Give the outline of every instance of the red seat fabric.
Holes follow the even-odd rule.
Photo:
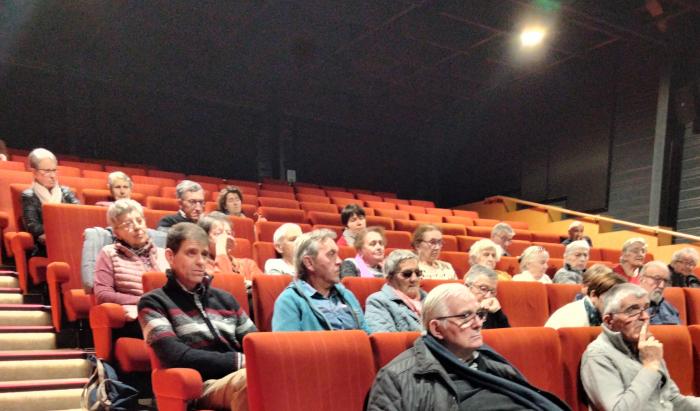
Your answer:
[[[532,245],[537,245],[542,247],[546,249],[551,259],[552,258],[564,258],[565,246],[561,244],[557,243],[537,242],[532,242]]]
[[[681,393],[685,395],[693,395],[694,391],[695,377],[694,369],[690,364],[694,362],[693,345],[688,327],[680,326],[669,326],[659,325],[648,327],[651,334],[663,344],[664,360],[668,368],[669,374],[678,387]]]
[[[21,162],[11,161],[0,161],[0,170],[5,171],[25,171],[25,164]]]
[[[529,224],[526,222],[521,221],[517,221],[505,220],[503,222],[509,225],[514,229],[529,230]]]
[[[700,324],[700,288],[682,288],[685,295],[686,306],[687,324],[692,325]],[[700,391],[697,392],[700,394]]]
[[[454,216],[468,217],[469,218],[475,219],[479,218],[478,212],[473,211],[469,210],[465,210],[453,209],[452,211]]]
[[[258,213],[269,221],[278,222],[288,222],[292,223],[303,224],[307,221],[305,212],[301,210],[297,209],[270,207],[258,207]]]
[[[338,210],[340,211],[346,206],[352,204],[359,205],[357,206],[362,206],[363,202],[359,200],[353,199],[355,198],[341,197],[337,197],[333,196],[331,197],[330,197],[332,202],[338,206]]]
[[[548,309],[550,315],[563,306],[574,301],[577,294],[581,292],[581,285],[577,284],[546,284],[545,286],[547,293]]]
[[[477,241],[483,238],[479,237],[465,236],[456,236],[458,243],[458,250],[464,252],[468,252],[471,246]]]
[[[369,207],[373,208],[376,210],[382,209],[383,210],[396,210],[397,206],[396,204],[383,202],[384,201],[365,201],[366,206]]]
[[[469,253],[459,252],[442,251],[440,254],[439,259],[447,262],[451,264],[455,272],[460,279],[464,277],[465,273],[468,271],[470,266],[469,261]]]
[[[257,234],[257,238],[256,241],[261,241],[272,242],[273,240],[274,231],[285,222],[265,221],[257,221],[255,224],[255,230]],[[307,232],[311,230],[311,225],[298,223],[303,232]],[[300,209],[299,211],[303,213]]]
[[[518,229],[514,229],[514,234],[513,239],[516,240],[528,241],[529,243],[532,239],[532,235],[530,231],[526,230]]]
[[[295,201],[296,198],[293,192],[289,192],[269,190],[260,189],[257,195],[260,197],[275,198],[291,200]]]
[[[176,183],[175,179],[154,176],[132,175],[131,174],[131,178],[134,183],[145,184],[149,184],[156,185],[162,187],[175,187]]]
[[[458,247],[457,237],[452,235],[443,235],[443,244],[442,251],[446,251],[453,252],[461,251]]]
[[[256,241],[253,245],[253,257],[259,267],[264,270],[265,263],[268,259],[272,259],[277,258],[276,251],[273,242],[266,242]]]
[[[433,208],[427,207],[429,208],[425,208],[427,214],[440,215],[438,216],[444,217],[453,216],[452,210],[450,209],[438,208]]]
[[[81,177],[81,171],[79,168],[68,166],[60,165],[60,162],[57,168],[58,172],[58,176],[63,177]]]
[[[467,233],[467,235],[473,237],[490,238],[491,236],[491,227],[475,226],[473,227],[466,227]]]
[[[580,370],[581,358],[587,347],[601,333],[601,327],[578,327],[574,328],[562,328],[557,331],[561,348],[562,367],[564,391],[563,399],[572,407],[572,411],[588,411],[588,403],[585,391],[582,385],[580,377]]]
[[[437,215],[425,214],[410,213],[410,219],[424,223],[437,224],[442,223],[442,217]]]
[[[682,288],[678,287],[666,287],[663,295],[665,300],[673,306],[679,311],[679,315],[682,325],[688,325],[688,318],[686,308],[686,303],[685,294]]]
[[[326,190],[326,193],[328,197],[335,198],[344,198],[355,199],[355,195],[351,193],[346,191],[330,190]],[[362,203],[361,199],[360,201],[356,200],[358,203]]]
[[[101,179],[105,181],[106,182],[108,177],[110,173],[105,171],[89,169],[83,169],[81,173],[84,178],[88,178]]]
[[[253,278],[252,295],[253,305],[253,311],[256,325],[259,331],[271,331],[271,325],[275,302],[280,293],[289,285],[293,278],[288,275],[271,275],[266,274],[262,275],[255,275]]]
[[[384,202],[393,203],[397,205],[409,205],[409,201],[404,199],[393,198],[382,196],[384,198]]]
[[[421,200],[415,200],[411,199],[410,201],[409,199],[410,204],[413,205],[420,206],[428,208],[435,208],[435,205],[433,201]]]
[[[366,224],[368,227],[373,226],[380,226],[387,230],[394,230],[394,221],[390,218],[386,217],[372,216],[366,216]]]
[[[304,202],[300,202],[299,204],[302,210],[306,211],[307,213],[311,211],[316,211],[328,213],[338,214],[337,206],[329,203],[322,203]]]
[[[331,213],[316,211],[309,211],[307,214],[308,219],[312,224],[316,225],[320,224],[331,225],[341,225],[341,218],[340,214],[336,213]]]
[[[498,284],[498,298],[504,312],[508,317],[510,325],[514,327],[542,327],[545,323],[549,316],[549,310],[547,300],[547,292],[543,283],[535,282],[525,282],[505,281]]]
[[[496,263],[496,269],[502,271],[506,272],[512,276],[519,273],[521,271],[519,265],[518,258],[513,256],[504,256]]]
[[[492,227],[499,223],[500,221],[495,219],[477,218],[474,221],[475,226],[486,227]]]
[[[359,302],[364,312],[365,308],[365,304],[367,297],[376,292],[380,291],[383,285],[386,284],[386,280],[383,278],[348,277],[347,277],[342,279],[342,284],[352,292]]]
[[[186,176],[184,173],[167,171],[160,170],[154,169],[148,169],[147,172],[147,176],[152,177],[161,178],[165,178],[170,179],[176,181],[184,180]]]
[[[128,175],[146,175],[146,171],[144,168],[134,167],[130,167],[121,165],[117,166],[113,165],[106,165],[103,170],[107,172],[121,171]]]
[[[470,218],[466,217],[452,216],[444,216],[443,219],[445,223],[460,224],[466,226],[464,227],[469,227],[474,226],[474,220]]]
[[[326,197],[326,193],[324,189],[311,187],[296,186],[296,192],[298,196],[299,194],[306,195],[313,195],[317,196]]]
[[[409,220],[410,214],[406,211],[395,210],[389,209],[379,209],[375,208],[375,215],[382,217],[386,217],[394,219],[398,219]]]
[[[521,255],[523,251],[527,248],[532,245],[529,241],[515,240],[514,239],[508,248],[508,252],[510,255],[517,256]]]
[[[295,197],[297,201],[311,203],[320,203],[331,204],[331,200],[329,197],[310,194],[297,193]]]
[[[454,280],[432,279],[422,279],[421,283],[421,287],[424,291],[429,292],[434,288],[438,286],[439,285],[449,283],[456,283],[463,284],[463,280]]]
[[[372,349],[375,367],[377,371],[383,367],[400,354],[413,346],[416,339],[420,336],[421,332],[381,332],[379,333],[374,333],[370,335],[370,342]]]
[[[426,214],[426,208],[424,207],[412,205],[404,205],[398,204],[397,207],[398,210],[405,211],[412,213]]]
[[[396,231],[403,231],[409,233],[413,233],[422,223],[417,221],[405,219],[394,219],[394,225]]]
[[[358,200],[369,201],[376,201],[383,202],[383,198],[380,196],[375,195],[371,194],[361,193],[356,193],[355,195]]]
[[[327,229],[335,232],[336,234],[336,239],[338,239],[341,237],[344,230],[344,227],[336,225],[320,224],[316,224],[318,225],[312,225],[312,229],[314,230],[319,229]]]
[[[439,227],[444,235],[452,235],[456,236],[463,235],[467,235],[467,231],[466,231],[465,227],[459,224],[441,223],[434,224]]]
[[[300,209],[299,202],[295,200],[291,199],[287,199],[270,197],[265,197],[261,196],[257,198],[259,206],[264,207],[272,207],[293,209],[297,210]]]
[[[263,181],[263,182],[260,187],[261,192],[262,191],[272,191],[288,193],[294,194],[294,189],[293,187],[286,184],[274,184],[268,183]]]
[[[531,241],[534,242],[552,243],[557,244],[561,244],[561,236],[557,234],[531,231]]]
[[[180,207],[179,200],[174,198],[162,197],[152,197],[150,196],[146,198],[146,202],[145,207],[156,210],[165,210],[173,212],[177,212]]]
[[[386,230],[385,235],[387,239],[387,243],[386,247],[405,249],[412,249],[411,242],[411,235],[407,232]]]

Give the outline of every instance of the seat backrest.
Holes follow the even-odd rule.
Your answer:
[[[248,240],[251,244],[256,241],[255,235],[254,224],[253,219],[246,217],[228,216],[233,226],[234,234],[236,238],[244,238]]]
[[[32,174],[29,172],[24,172],[8,170],[0,172],[0,212],[4,212],[8,214],[8,223],[7,231],[18,231],[21,227],[21,218],[22,212],[21,199],[20,195],[23,190],[30,187],[32,182]],[[16,192],[13,197],[11,186],[16,187]]]
[[[304,202],[303,201],[299,203],[302,210],[306,211],[307,213],[311,211],[317,211],[327,213],[338,214],[337,206],[329,203]]]
[[[5,171],[25,171],[25,164],[21,162],[13,161],[0,161],[0,170]]]
[[[81,173],[83,177],[87,178],[91,178],[102,179],[106,182],[108,177],[110,173],[105,171],[96,170],[88,169],[83,169]]]
[[[296,191],[299,196],[299,194],[306,195],[313,195],[317,196],[326,197],[326,191],[320,188],[312,187],[296,186]]]
[[[475,226],[486,227],[492,227],[499,223],[500,221],[495,219],[477,218],[474,221]]]
[[[272,183],[263,181],[260,187],[261,191],[269,192],[274,191],[280,193],[289,193],[294,194],[294,188],[286,183]]]
[[[257,192],[259,197],[271,198],[284,199],[289,200],[296,201],[295,196],[293,192],[286,192],[282,191],[268,190],[261,189]]]
[[[269,259],[273,259],[277,256],[275,248],[273,242],[265,242],[257,241],[253,243],[253,257],[260,268],[264,271],[265,262]]]
[[[383,217],[387,217],[395,219],[401,219],[408,220],[410,217],[410,213],[406,211],[397,210],[383,207],[376,207],[376,204],[372,204],[374,205],[367,205],[375,209],[375,215]],[[392,204],[390,203],[383,203],[386,204]],[[375,203],[374,201],[370,203]]]
[[[507,273],[512,276],[520,272],[520,266],[517,257],[509,256],[504,256],[496,263],[496,269]]]
[[[482,331],[484,342],[506,358],[523,374],[532,385],[552,393],[560,398],[564,398],[565,392],[562,379],[561,354],[561,349],[557,331],[553,329],[542,327],[520,327],[516,328],[507,328],[484,330]],[[545,357],[547,366],[543,366],[542,361]]]
[[[392,198],[390,197],[382,196],[385,202],[393,203],[397,205],[409,205],[409,201],[405,199]]]
[[[422,214],[426,214],[426,210],[425,207],[424,207],[412,205],[405,204],[407,205],[397,204],[397,209],[402,211],[406,211],[410,213]],[[432,214],[430,215],[434,215],[436,214]]]
[[[394,223],[393,219],[387,217],[371,216],[366,216],[366,224],[368,227],[373,226],[380,226],[387,230],[394,230]]]
[[[581,292],[581,285],[577,284],[546,284],[545,287],[547,292],[548,308],[550,315],[563,306],[574,301],[577,294]]]
[[[307,194],[301,193],[297,193],[295,197],[297,201],[301,202],[314,203],[318,203],[331,204],[331,199],[324,195]]]
[[[467,228],[466,226],[467,231],[467,235],[472,237],[489,238],[490,238],[491,234],[491,227],[476,226],[472,227],[468,226]]]
[[[537,245],[542,247],[546,249],[551,259],[552,258],[558,258],[563,259],[564,257],[565,246],[561,244],[557,243],[537,242],[532,242],[532,245]]]
[[[261,207],[258,208],[258,213],[270,221],[297,223],[307,223],[306,215],[303,210],[286,208],[272,207]]]
[[[429,208],[425,208],[427,214],[429,214],[438,215],[442,217],[453,216],[452,210],[451,209],[439,208],[433,208],[427,207]]]
[[[529,243],[532,239],[532,236],[530,231],[529,230],[517,229],[513,229],[514,233],[513,239],[516,240],[528,241]]]
[[[387,239],[387,247],[396,248],[407,249],[411,249],[411,234],[407,232],[386,230],[385,235]]]
[[[307,214],[308,219],[312,224],[316,225],[320,224],[327,225],[335,225],[342,226],[341,221],[341,216],[337,212],[331,213],[319,211],[308,211]]]
[[[443,223],[435,223],[441,230],[443,234],[456,236],[461,235],[468,235],[464,226],[459,224]]]
[[[246,355],[247,389],[248,401],[252,410],[316,410],[355,411],[363,408],[364,401],[375,377],[374,364],[369,339],[364,332],[357,330],[349,331],[315,332],[253,333],[247,335],[243,342]]]
[[[438,215],[418,213],[410,213],[410,218],[413,220],[425,223],[431,223],[433,224],[442,223],[442,221],[443,217]]]
[[[601,327],[577,327],[573,328],[561,328],[557,331],[560,343],[561,351],[563,379],[565,393],[562,398],[572,407],[572,411],[587,411],[588,409],[586,394],[581,382],[580,373],[581,358],[587,347],[601,333]]]
[[[454,216],[468,217],[469,218],[475,219],[479,218],[479,216],[478,212],[469,210],[465,210],[453,209],[452,212]]]
[[[479,237],[467,236],[456,236],[458,243],[458,250],[464,252],[469,252],[470,249],[473,244],[477,241],[483,238]]]
[[[141,193],[144,197],[151,196],[160,196],[160,186],[154,185],[155,184],[150,184],[134,183],[132,189],[132,193]]]
[[[469,254],[464,252],[458,252],[442,251],[440,254],[439,259],[447,262],[451,264],[457,275],[460,279],[464,277],[470,266],[469,261]]]
[[[549,316],[549,312],[547,298],[547,292],[543,283],[535,282],[526,282],[504,281],[498,283],[498,299],[502,307],[504,313],[507,315],[510,325],[514,327],[543,327]]]
[[[176,183],[175,179],[155,176],[133,175],[131,176],[133,183],[145,184],[149,184],[156,185],[162,187],[175,187]],[[153,170],[149,170],[149,175],[151,171]]]
[[[685,294],[683,288],[677,287],[665,287],[663,295],[665,300],[677,309],[679,313],[680,320],[682,325],[687,325],[688,323]]]
[[[336,234],[336,240],[340,238],[341,237],[344,230],[344,227],[338,225],[320,224],[314,224],[312,227],[313,230],[320,229],[328,229],[335,232]],[[343,258],[342,256],[341,259]]]
[[[600,248],[601,253],[603,261],[609,261],[615,264],[618,264],[621,254],[621,250],[619,249],[607,248]]]
[[[151,177],[171,179],[170,180],[178,181],[182,180],[186,177],[184,173],[168,171],[154,169],[147,170],[147,175]]]
[[[433,279],[427,279],[425,278],[421,280],[421,287],[424,291],[429,292],[434,288],[441,284],[452,283],[456,283],[463,284],[463,280],[455,280]]]
[[[687,395],[693,395],[695,386],[695,375],[693,367],[689,365],[694,362],[693,346],[690,334],[687,327],[683,326],[650,326],[649,329],[653,336],[663,344],[664,360],[665,361],[672,379],[677,385],[682,394]]]
[[[117,166],[113,165],[105,165],[103,169],[107,172],[121,171],[128,175],[145,175],[146,173],[145,168],[139,167],[132,167],[120,165]]]
[[[255,224],[255,230],[257,237],[254,241],[261,241],[272,242],[275,230],[285,222],[277,221],[257,221]],[[302,231],[302,232],[306,232],[311,231],[311,225],[307,224],[298,223]],[[304,211],[298,210],[302,213]]]
[[[592,247],[589,250],[589,260],[598,261],[599,261],[603,260],[602,255],[600,248]]]
[[[516,256],[517,256],[521,255],[523,251],[527,248],[532,245],[529,241],[517,240],[512,240],[512,243],[509,245],[508,250],[509,254]]]
[[[417,221],[405,219],[400,219],[394,218],[394,225],[396,231],[403,231],[412,234],[422,223]]]
[[[376,292],[380,291],[382,287],[387,281],[383,278],[375,278],[353,277],[346,277],[342,279],[342,284],[353,293],[361,305],[363,312],[365,309],[365,303],[368,296]]]
[[[352,204],[355,204],[359,206],[363,206],[363,201],[354,199],[355,198],[343,197],[330,197],[332,203],[337,205],[340,212],[345,206]]]
[[[433,201],[421,200],[416,200],[412,199],[408,201],[411,203],[409,204],[413,205],[420,206],[428,208],[435,208],[435,205]]]
[[[373,195],[374,194],[361,193],[357,192],[355,197],[359,200],[368,201],[376,201],[383,202],[383,198],[381,196]]]
[[[253,311],[256,325],[259,331],[272,331],[271,327],[274,304],[277,298],[281,293],[289,284],[293,278],[288,275],[271,275],[265,274],[263,275],[255,275],[253,278],[252,295],[253,305]]]
[[[541,232],[531,231],[531,241],[536,242],[541,242],[559,244],[561,243],[561,237],[559,234],[553,233]]]
[[[150,196],[146,198],[146,202],[145,207],[156,210],[165,210],[173,212],[177,212],[180,207],[179,200],[169,197],[154,197]]]
[[[378,333],[374,333],[370,335],[370,342],[373,354],[375,369],[378,371],[400,354],[413,346],[416,339],[420,337],[420,332],[382,332]]]
[[[218,184],[219,185],[224,183],[225,179],[219,177],[199,175],[189,175],[188,174],[187,179],[201,183],[209,183],[214,184],[217,188],[213,188],[213,192],[214,191],[218,190]]]
[[[300,209],[299,202],[293,199],[289,199],[272,197],[268,197],[258,196],[258,202],[259,206],[268,207],[272,207],[293,209],[297,210]]]
[[[337,198],[342,198],[355,199],[355,198],[354,194],[346,191],[334,190],[330,190],[326,189],[326,195],[334,199]],[[364,202],[361,200],[355,200],[356,203],[361,204]]]
[[[687,322],[688,325],[693,325],[700,324],[700,288],[682,288],[685,295],[686,306]],[[700,394],[700,391],[697,393]]]
[[[691,337],[691,342],[693,346],[693,369],[695,377],[695,386],[693,387],[696,395],[700,395],[700,325],[691,325],[687,327],[687,328]]]
[[[458,247],[457,237],[453,235],[443,235],[443,244],[442,251],[447,251],[452,252],[461,251]]]
[[[59,176],[66,177],[81,177],[81,172],[79,168],[59,164],[57,167],[58,173]]]
[[[443,218],[444,222],[449,223],[456,224],[460,224],[466,227],[469,227],[474,226],[474,221],[472,218],[457,216],[443,216]]]
[[[235,246],[232,251],[234,258],[246,258],[251,259],[253,256],[252,247],[251,243],[248,239],[244,238],[235,238]]]

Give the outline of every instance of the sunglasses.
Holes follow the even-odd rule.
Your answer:
[[[410,279],[415,273],[416,277],[421,278],[423,274],[423,272],[419,269],[415,269],[413,270],[406,270],[402,271],[399,273],[402,277],[406,279]]]

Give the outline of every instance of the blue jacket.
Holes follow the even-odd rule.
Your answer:
[[[667,301],[663,297],[658,305],[652,304],[649,309],[649,313],[651,314],[655,312],[655,315],[651,317],[649,323],[655,325],[678,325],[681,323],[679,313],[677,309]]]
[[[275,302],[272,320],[272,331],[320,331],[332,329],[328,320],[321,312],[316,309],[309,297],[301,288],[301,280],[295,280],[282,292]],[[357,329],[360,329],[369,334],[369,330],[365,321],[363,313],[359,303],[355,296],[346,288],[341,284],[336,284],[335,287],[338,292],[341,299],[351,307],[353,315],[358,325]]]
[[[392,332],[415,331],[422,331],[423,329],[420,317],[407,306],[390,285],[384,284],[381,290],[372,294],[367,298],[366,305],[366,317],[367,323],[372,333],[377,332]],[[420,290],[420,298],[423,302],[426,296],[425,291]]]

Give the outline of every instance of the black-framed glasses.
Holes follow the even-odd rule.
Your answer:
[[[643,312],[647,312],[650,318],[651,317],[655,316],[658,310],[654,309],[650,310],[650,306],[651,305],[647,304],[641,307],[634,305],[622,311],[616,312],[619,314],[624,314],[631,318],[639,317]]]
[[[443,245],[443,240],[441,239],[433,239],[428,241],[426,240],[422,240],[420,241],[429,245],[429,246],[435,248],[444,246]]]
[[[424,275],[423,274],[422,270],[418,269],[413,269],[415,270],[406,270],[402,271],[399,273],[402,277],[406,279],[410,279],[415,273],[416,277],[420,278]]]
[[[475,312],[468,311],[463,313],[448,316],[436,317],[437,320],[444,320],[454,318],[458,320],[458,327],[465,327],[471,325],[476,318],[483,322],[486,318],[488,314],[488,310],[484,309],[480,309]]]
[[[191,199],[187,200],[182,200],[188,204],[193,207],[196,206],[202,206],[202,208],[205,204],[205,200],[197,200]]]
[[[58,171],[59,170],[55,168],[53,169],[35,169],[43,175],[56,174]]]
[[[659,285],[663,284],[668,285],[670,282],[670,278],[664,277],[657,277],[646,275],[642,276],[648,279],[654,283],[655,285]]]

